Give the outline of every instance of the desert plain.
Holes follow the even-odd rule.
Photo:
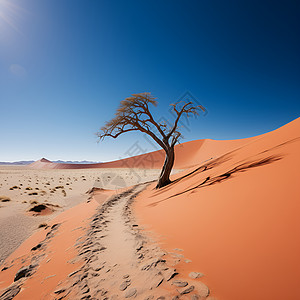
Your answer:
[[[300,269],[300,191],[299,187],[300,147],[300,118],[263,135],[245,139],[224,141],[208,140],[197,140],[177,145],[171,185],[155,190],[155,183],[164,159],[161,151],[108,163],[83,166],[53,163],[44,158],[28,166],[0,166],[0,299],[176,299],[263,300],[300,299],[299,275]]]

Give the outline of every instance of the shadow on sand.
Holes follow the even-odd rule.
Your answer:
[[[175,194],[168,198],[171,198],[191,191],[200,188],[216,184],[216,183],[220,183],[231,178],[233,174],[235,174],[239,172],[244,172],[252,168],[253,168],[270,164],[283,158],[281,157],[283,156],[269,156],[269,157],[254,161],[247,162],[240,164],[224,173],[217,176],[212,177],[208,177],[201,183],[192,188],[186,190],[180,193]]]
[[[277,161],[283,158],[283,155],[273,155],[263,158],[250,160],[238,164],[234,167],[223,173],[219,175],[206,177],[201,183],[197,185],[183,191],[175,194],[165,199],[150,204],[147,206],[155,206],[162,202],[174,197],[179,196],[198,189],[220,183],[227,180],[231,178],[235,175],[241,172],[245,172],[253,168],[267,165]],[[234,155],[232,154],[238,150],[234,150],[218,158],[208,162],[192,171],[179,178],[175,180],[169,185],[156,193],[157,195],[166,191],[173,188],[175,184],[186,178],[194,177],[195,175],[212,169],[230,160]]]
[[[233,177],[238,173],[247,171],[254,168],[270,164],[279,160],[285,156],[282,154],[272,155],[266,156],[262,158],[258,158],[258,157],[283,147],[288,144],[300,141],[300,137],[296,137],[296,138],[285,141],[272,147],[262,151],[242,162],[238,163],[239,162],[233,163],[234,167],[230,168],[225,172],[219,175],[213,175],[208,176],[199,184],[183,191],[179,193],[174,194],[167,198],[150,204],[147,206],[154,206],[171,198],[188,193],[189,192],[194,191],[200,188],[207,187],[213,185],[217,183],[221,183]],[[246,146],[242,146],[231,151],[217,158],[208,160],[203,164],[195,169],[180,177],[176,179],[170,184],[163,188],[157,191],[153,196],[156,196],[171,190],[174,188],[174,185],[185,179],[188,179],[206,171],[208,171],[220,166],[234,158],[241,148],[243,148]]]

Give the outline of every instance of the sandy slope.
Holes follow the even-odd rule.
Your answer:
[[[149,185],[135,200],[135,196],[144,186],[133,187],[128,190],[120,188],[156,178],[158,171],[150,169],[161,164],[163,159],[159,152],[153,153],[155,164],[142,157],[128,159],[126,165],[127,169],[113,169],[125,165],[119,161],[108,163],[112,169],[71,169],[56,170],[54,165],[46,161],[37,162],[30,170],[0,170],[0,192],[12,198],[11,202],[1,203],[0,213],[5,216],[19,210],[20,221],[30,203],[21,203],[37,196],[38,201],[49,202],[60,206],[47,222],[49,226],[38,230],[7,258],[1,268],[0,277],[0,299],[71,299],[194,299],[245,300],[275,300],[300,298],[300,291],[298,282],[300,266],[299,253],[300,248],[299,233],[299,181],[300,118],[275,131],[248,139],[228,141],[198,140],[177,146],[175,168],[189,168],[173,176],[174,182],[161,190],[154,190],[154,184]],[[94,191],[92,200],[84,201],[90,196],[83,193],[94,185],[107,189]],[[21,267],[25,267],[27,277],[13,281]],[[142,158],[148,170],[135,165]],[[119,188],[120,194],[108,189]],[[32,190],[24,189],[29,183]],[[39,195],[29,195],[33,191]],[[67,195],[62,192],[61,184]],[[65,188],[71,186],[71,191]]]
[[[235,149],[235,148],[248,143],[248,142],[254,138],[226,141],[216,141],[208,139],[202,140],[197,140],[184,143],[175,146],[175,150],[176,154],[175,158],[174,169],[185,169],[215,157],[225,152]],[[35,169],[79,169],[102,168],[117,168],[140,169],[159,169],[162,167],[165,157],[164,151],[162,150],[152,152],[128,158],[110,162],[94,164],[73,164],[53,163],[47,159],[43,158],[29,165],[30,168]]]
[[[163,250],[140,231],[131,213],[131,204],[135,197],[144,187],[140,185],[127,190],[125,189],[116,195],[114,191],[108,191],[102,190],[94,192],[94,196],[89,202],[83,203],[61,214],[50,223],[50,227],[35,234],[29,239],[12,255],[6,261],[0,273],[0,299],[97,299],[123,299],[127,298],[150,299],[179,299],[214,299],[208,296],[209,288],[198,280],[190,278],[186,280],[174,267],[183,256],[180,249],[175,249],[173,253],[168,253]],[[22,268],[27,271],[26,276],[19,279],[15,277]]]
[[[158,234],[163,245],[167,249],[178,247],[184,249],[184,254],[193,261],[188,265],[183,264],[180,270],[185,274],[195,268],[206,274],[203,279],[219,299],[229,300],[263,300],[300,299],[299,271],[300,267],[300,221],[299,217],[300,205],[299,175],[300,159],[300,118],[272,132],[236,143],[236,149],[231,149],[231,140],[226,147],[226,141],[205,141],[197,155],[190,153],[197,159],[219,150],[217,157],[174,176],[174,183],[158,191],[153,189],[154,185],[150,186],[138,199],[135,210],[140,222]]]
[[[47,223],[57,215],[62,212],[86,200],[88,196],[86,192],[94,186],[109,189],[118,189],[145,181],[151,181],[158,177],[160,170],[124,169],[93,169],[75,170],[71,169],[55,170],[36,170],[20,166],[0,166],[0,196],[8,197],[12,201],[4,202],[0,202],[0,263],[11,253],[42,224]],[[33,207],[40,204],[46,205],[48,208],[39,213],[29,213],[28,211]]]

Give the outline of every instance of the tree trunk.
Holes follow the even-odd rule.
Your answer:
[[[174,153],[174,147],[169,147],[167,151],[166,152],[166,156],[164,164],[156,187],[157,189],[165,186],[171,183],[171,181],[169,177],[173,167],[174,163],[175,154]]]

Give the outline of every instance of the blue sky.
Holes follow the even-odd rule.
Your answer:
[[[188,128],[183,130],[185,141],[204,138],[221,139],[232,139],[249,137],[273,130],[299,117],[300,103],[300,1],[229,1],[218,0],[178,1],[145,1],[47,0],[0,0],[0,161],[10,161],[45,157],[49,159],[106,161],[126,156],[134,143],[138,142],[140,148],[149,152],[154,147],[145,141],[142,134],[130,133],[115,140],[111,139],[98,144],[94,133],[108,120],[112,117],[120,101],[133,93],[150,92],[159,99],[159,107],[153,110],[155,116],[172,119],[167,106],[189,90],[207,109],[208,114],[191,121]]]

